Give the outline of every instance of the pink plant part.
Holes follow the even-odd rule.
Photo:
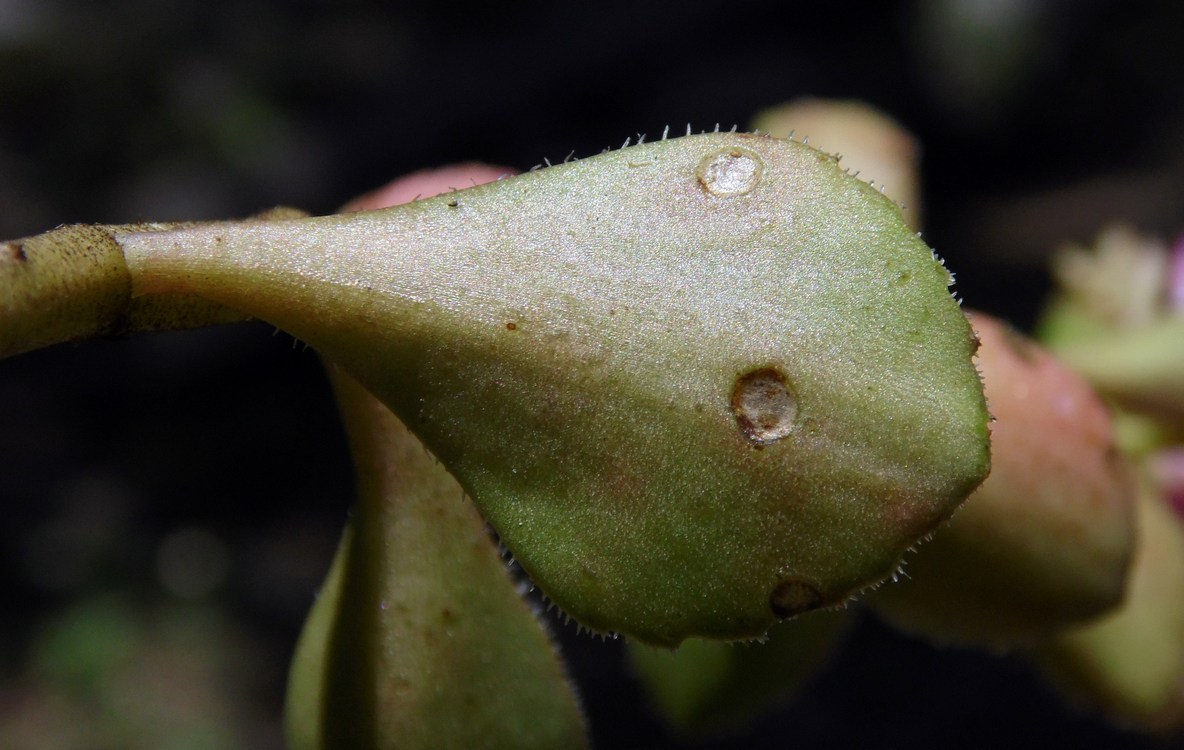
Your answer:
[[[1171,249],[1171,255],[1169,264],[1167,297],[1170,311],[1177,313],[1184,313],[1184,231],[1176,237]]]
[[[1184,521],[1184,446],[1173,446],[1159,452],[1151,458],[1150,463],[1152,474],[1161,489],[1164,499],[1180,518]]]
[[[377,209],[422,199],[496,180],[515,174],[515,169],[478,163],[465,163],[424,170],[402,177],[352,201],[342,208],[343,212]]]

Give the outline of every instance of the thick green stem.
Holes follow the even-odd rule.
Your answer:
[[[0,243],[0,358],[51,345],[99,336],[116,336],[139,331],[184,329],[245,320],[248,316],[217,302],[180,294],[150,294],[133,296],[132,281],[117,234],[132,232],[163,232],[189,226],[180,222],[119,225],[69,225],[30,237]],[[303,212],[293,209],[275,209],[253,218],[259,221],[302,216]]]

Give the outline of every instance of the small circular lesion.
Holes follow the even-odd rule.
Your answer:
[[[796,427],[798,411],[798,400],[785,375],[779,368],[766,367],[747,372],[737,378],[731,396],[731,407],[740,431],[749,442],[758,447],[773,444],[789,435]]]
[[[787,619],[822,607],[824,603],[823,596],[814,585],[802,579],[792,578],[781,581],[771,592],[768,604],[774,615],[781,619]]]
[[[701,186],[708,194],[720,197],[727,197],[741,195],[751,192],[758,184],[763,174],[763,162],[757,154],[749,149],[735,146],[710,153],[701,160],[695,170],[696,177]]]

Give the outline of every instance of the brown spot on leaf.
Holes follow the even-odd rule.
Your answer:
[[[821,607],[823,603],[823,598],[820,592],[810,583],[797,579],[787,579],[778,584],[770,595],[769,605],[773,613],[779,618],[784,619],[796,616]]]
[[[786,376],[776,368],[768,367],[752,371],[740,376],[735,383],[731,398],[731,406],[740,430],[749,441],[758,448],[778,441],[790,434],[796,425],[797,407],[797,398],[790,388]]]

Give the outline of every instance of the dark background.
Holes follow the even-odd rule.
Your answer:
[[[1030,326],[1047,286],[1046,255],[1066,240],[1085,242],[1111,220],[1169,237],[1181,229],[1184,197],[1184,3],[1097,0],[774,3],[403,3],[254,0],[0,0],[0,238],[19,237],[63,223],[230,217],[285,203],[323,213],[400,173],[474,158],[526,169],[546,159],[592,155],[631,136],[744,124],[758,109],[804,95],[863,99],[894,115],[923,145],[926,239],[958,274],[958,292],[968,303]],[[316,355],[262,324],[57,347],[0,363],[0,581],[0,747],[277,747],[285,662],[347,512],[352,490],[348,458]],[[862,623],[834,665],[792,706],[728,742],[766,748],[821,741],[832,747],[1020,746],[1137,747],[1144,741],[1068,709],[1017,660],[925,646],[868,620]],[[620,661],[621,645],[589,640],[557,625],[601,748],[678,746],[655,719]]]

